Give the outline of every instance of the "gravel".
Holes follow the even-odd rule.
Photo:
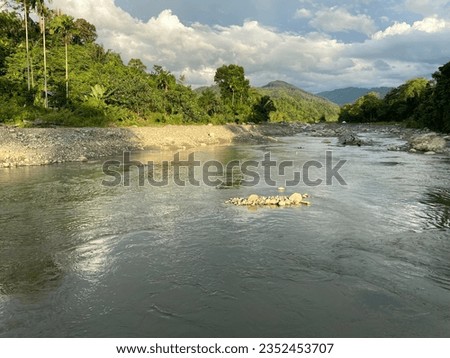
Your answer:
[[[264,142],[276,139],[268,137],[269,133],[276,135],[286,135],[293,132],[294,125],[271,125],[265,126],[243,125],[234,125],[214,126],[210,125],[188,126],[169,126],[160,127],[126,128],[20,128],[0,126],[0,167],[7,168],[22,166],[32,166],[71,162],[86,162],[100,158],[120,154],[126,151],[139,151],[149,149],[182,149],[215,145],[227,145],[237,142]]]

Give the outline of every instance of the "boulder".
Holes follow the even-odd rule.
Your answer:
[[[446,140],[434,133],[429,133],[427,134],[419,135],[411,139],[410,144],[411,149],[418,151],[425,152],[433,152],[440,153],[444,152],[447,146]]]
[[[352,145],[361,146],[364,144],[362,140],[354,133],[350,132],[346,132],[339,136],[339,142],[340,144],[345,146],[348,145]]]
[[[300,204],[303,200],[303,195],[298,193],[294,193],[289,197],[289,201],[296,205]]]

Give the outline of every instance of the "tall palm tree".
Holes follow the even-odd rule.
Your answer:
[[[25,32],[26,40],[25,38],[26,48],[26,59],[27,73],[27,77],[28,91],[32,90],[31,89],[31,72],[30,67],[31,67],[30,63],[29,40],[28,23],[29,25],[29,11],[30,3],[26,0],[16,0],[16,2],[22,6],[24,10],[24,16]]]
[[[74,33],[75,28],[74,27],[74,21],[73,17],[67,15],[63,15],[59,14],[56,18],[54,18],[50,26],[51,27],[50,31],[53,33],[59,34],[63,39],[65,47],[65,69],[66,71],[65,75],[66,93],[66,99],[70,98],[69,97],[69,77],[68,54],[68,45],[72,40]]]
[[[44,60],[43,58],[44,66],[44,107],[48,109],[48,95],[47,72],[47,65],[46,42],[46,17],[48,10],[45,4],[45,0],[30,0],[30,6],[35,10],[38,15],[40,19],[41,31],[43,39],[43,54]],[[47,0],[50,2],[52,0]]]

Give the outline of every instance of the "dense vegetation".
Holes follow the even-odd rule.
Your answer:
[[[271,121],[275,122],[288,121],[296,121],[307,122],[308,120],[313,122],[322,121],[336,121],[339,115],[339,106],[327,100],[304,91],[294,86],[282,81],[274,81],[258,90],[261,94],[272,98],[277,110],[271,114]]]
[[[288,93],[273,93],[274,99],[269,91],[251,88],[242,67],[235,65],[225,65],[217,69],[215,81],[220,91],[211,90],[195,91],[184,83],[184,78],[177,78],[162,66],[156,64],[149,72],[140,59],[132,59],[125,65],[120,55],[104,48],[95,42],[97,37],[95,26],[82,19],[77,19],[46,8],[43,0],[11,0],[7,2],[9,11],[3,10],[0,14],[0,121],[26,125],[37,122],[73,126],[144,125],[156,123],[194,123],[259,122],[287,120],[315,121],[322,118],[337,120],[337,110],[328,102],[299,99]]]
[[[358,99],[354,104],[344,105],[341,110],[339,121],[354,122],[405,122],[407,125],[415,127],[426,127],[439,131],[450,132],[450,61],[433,74],[433,79],[430,81],[424,78],[418,78],[410,80],[398,87],[393,89],[382,99],[375,93],[369,93]]]

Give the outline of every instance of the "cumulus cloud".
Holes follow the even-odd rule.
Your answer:
[[[435,17],[427,17],[420,21],[417,21],[410,25],[404,22],[400,23],[396,23],[382,31],[375,33],[371,38],[378,40],[388,37],[392,36],[410,34],[414,32],[418,32],[433,33],[442,32],[446,30],[450,29],[450,22],[447,22],[446,20]]]
[[[241,25],[215,26],[196,23],[188,25],[181,22],[179,18],[168,9],[146,21],[137,20],[115,5],[114,0],[98,0],[94,3],[89,0],[54,0],[52,6],[61,8],[72,16],[84,18],[97,26],[100,41],[106,47],[122,54],[123,59],[141,58],[150,69],[155,64],[161,64],[177,75],[185,74],[187,82],[195,86],[212,84],[216,68],[224,64],[237,63],[243,66],[253,85],[262,85],[272,80],[282,79],[310,91],[318,91],[350,86],[398,85],[405,80],[420,75],[429,75],[450,58],[450,49],[446,44],[450,35],[448,23],[436,17],[430,17],[413,24],[396,24],[376,33],[362,43],[343,43],[321,32],[302,34],[283,32],[254,21],[246,21]],[[350,16],[348,25],[333,23],[333,32],[358,28],[368,34],[374,31],[373,23],[364,15],[354,16],[344,12]],[[335,8],[331,11],[335,16],[340,10]]]
[[[366,14],[354,15],[350,14],[346,9],[342,8],[332,7],[333,8],[328,8],[317,11],[313,20],[311,20],[309,24],[316,29],[327,32],[356,31],[367,35],[371,35],[376,30],[376,26],[372,18]]]

